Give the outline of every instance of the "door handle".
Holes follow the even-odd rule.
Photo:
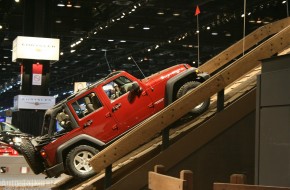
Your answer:
[[[84,127],[86,127],[90,126],[93,122],[93,120],[88,120],[85,124],[84,122]]]
[[[123,104],[119,103],[115,105],[112,109],[113,112],[117,111],[121,106]]]

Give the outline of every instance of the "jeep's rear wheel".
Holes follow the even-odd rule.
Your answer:
[[[195,88],[202,83],[195,81],[190,81],[181,86],[176,95],[177,99],[189,92],[191,90]],[[210,104],[210,98],[208,98],[208,99],[198,105],[190,111],[191,114],[195,114],[198,115],[204,113],[208,108]]]
[[[92,176],[96,173],[95,172],[89,163],[89,161],[94,155],[98,153],[98,150],[93,147],[86,145],[80,145],[71,150],[67,155],[66,160],[66,166],[68,173],[72,176],[80,178],[87,178]]]
[[[19,147],[20,151],[35,174],[39,174],[44,171],[44,166],[40,157],[40,156],[35,149],[33,145],[30,141],[29,139],[22,138],[22,143]]]

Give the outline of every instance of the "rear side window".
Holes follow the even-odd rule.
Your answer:
[[[103,106],[96,94],[93,92],[94,93],[87,94],[87,95],[80,98],[79,99],[72,103],[72,105],[75,111],[79,118],[82,118],[87,115],[97,110]]]

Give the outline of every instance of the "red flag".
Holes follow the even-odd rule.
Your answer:
[[[200,15],[200,10],[198,5],[197,5],[195,13],[195,15],[196,17],[199,13]]]

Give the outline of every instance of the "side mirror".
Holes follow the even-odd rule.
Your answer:
[[[133,92],[138,92],[140,89],[140,87],[138,83],[136,82],[134,82],[133,81],[132,86],[130,90],[131,94]]]
[[[138,96],[139,96],[141,91],[142,91],[142,90],[137,82],[133,82],[131,86],[130,92],[128,96],[128,100],[129,102],[133,102],[137,95]]]

